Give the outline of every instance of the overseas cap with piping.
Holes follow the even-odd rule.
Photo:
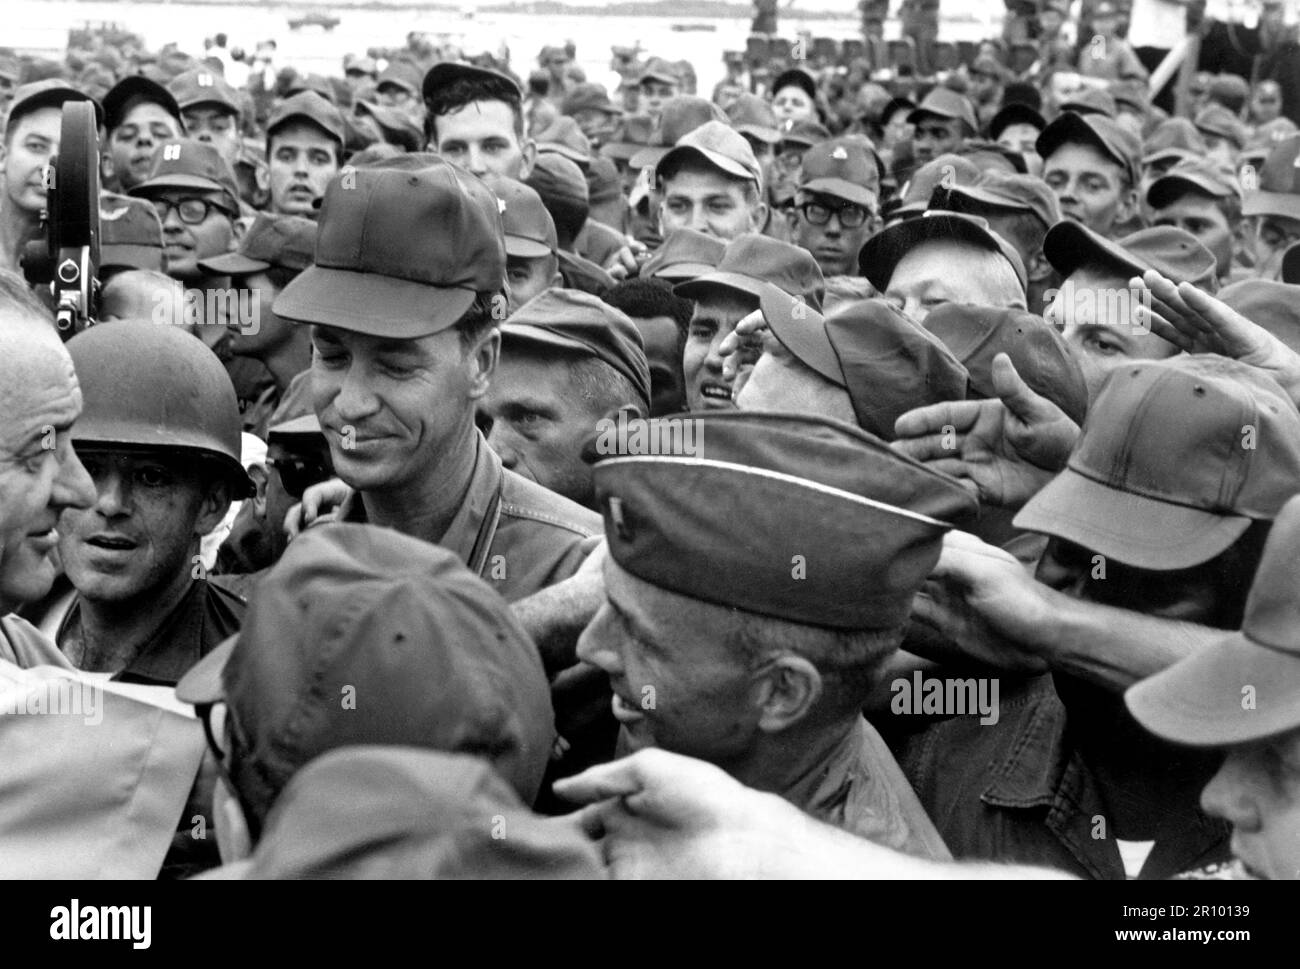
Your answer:
[[[893,629],[906,620],[913,598],[938,559],[944,532],[972,521],[979,506],[959,482],[893,451],[885,442],[845,423],[800,415],[734,411],[718,414],[688,414],[673,418],[679,434],[693,428],[694,453],[674,455],[616,455],[597,461],[593,478],[612,560],[632,575],[661,588],[708,603],[811,626],[836,629]],[[657,419],[648,430],[658,441],[675,426]],[[794,555],[803,555],[807,571],[791,570]]]
[[[568,289],[552,288],[541,293],[514,312],[502,326],[503,354],[508,356],[510,346],[515,340],[600,360],[625,377],[636,390],[647,407],[650,399],[650,374],[642,336],[633,321],[624,313],[590,294]]]
[[[505,281],[505,249],[499,199],[481,180],[434,155],[410,153],[369,168],[338,174],[328,184],[319,216],[316,261],[278,295],[273,309],[282,318],[393,338],[416,338],[440,332],[455,324],[472,305],[477,294],[500,293]]]
[[[1273,379],[1253,367],[1215,355],[1183,355],[1159,361],[1138,361],[1111,371],[1094,401],[1066,469],[1029,501],[1014,520],[1015,527],[1056,536],[1135,568],[1161,571],[1191,568],[1218,556],[1242,536],[1253,520],[1272,520],[1300,486],[1300,413]]]

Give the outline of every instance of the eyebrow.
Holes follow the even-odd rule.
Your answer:
[[[612,610],[618,618],[620,623],[632,636],[637,641],[643,643],[653,643],[653,639],[646,628],[622,607],[612,597],[607,594],[606,599]]]

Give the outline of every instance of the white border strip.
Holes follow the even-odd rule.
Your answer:
[[[595,467],[634,462],[641,463],[669,463],[675,466],[701,467],[732,471],[791,484],[844,499],[871,508],[911,519],[945,529],[953,529],[953,525],[931,517],[804,478],[745,465],[706,459],[658,456],[625,456],[600,460]]]

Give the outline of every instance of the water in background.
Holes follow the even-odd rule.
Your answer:
[[[277,65],[340,74],[342,57],[349,52],[363,53],[369,47],[402,47],[410,30],[445,36],[468,52],[497,51],[503,41],[510,49],[512,69],[526,77],[543,45],[575,42],[578,62],[590,80],[608,84],[618,79],[609,69],[610,45],[631,46],[637,43],[649,54],[690,60],[696,69],[699,92],[706,97],[723,74],[721,55],[725,49],[744,49],[750,22],[748,18],[675,21],[714,24],[717,31],[676,32],[671,29],[674,18],[603,16],[543,17],[525,14],[483,14],[470,16],[374,6],[364,9],[332,8],[341,23],[329,33],[318,28],[290,31],[287,18],[305,12],[305,8],[252,3],[228,6],[177,3],[71,2],[64,0],[3,0],[6,24],[0,42],[21,51],[57,56],[65,47],[68,29],[88,20],[116,22],[143,36],[152,49],[173,41],[189,53],[202,54],[204,38],[225,31],[230,47],[242,46],[251,54],[258,41],[274,38],[278,45]],[[1001,4],[947,0],[945,7],[957,8],[942,30],[945,40],[976,40],[997,32]],[[823,1],[812,6],[845,7],[845,17],[835,20],[802,20],[796,15],[781,14],[781,35],[793,38],[804,27],[814,35],[840,39],[860,36],[854,0]],[[886,36],[892,36],[898,27],[891,23]]]

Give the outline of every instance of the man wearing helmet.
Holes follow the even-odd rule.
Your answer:
[[[222,520],[231,502],[248,496],[251,484],[239,461],[241,423],[234,389],[219,360],[198,340],[178,328],[139,322],[118,322],[88,329],[66,344],[80,378],[85,408],[72,433],[73,446],[95,482],[97,498],[88,509],[68,509],[58,523],[60,556],[76,594],[57,628],[56,641],[69,660],[83,670],[108,673],[123,681],[174,685],[188,668],[240,626],[245,608],[244,600],[207,582],[199,556],[200,539]]]

